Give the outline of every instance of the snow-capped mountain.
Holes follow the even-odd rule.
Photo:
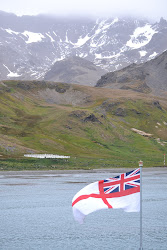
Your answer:
[[[161,18],[160,22],[154,23],[150,23],[149,21],[129,18],[120,18],[99,19],[95,20],[91,19],[67,19],[51,17],[41,15],[37,16],[25,16],[19,17],[10,13],[1,12],[0,13],[0,79],[43,79],[46,73],[49,71],[56,61],[62,60],[70,56],[75,56],[87,59],[96,65],[108,71],[113,71],[124,67],[132,63],[139,63],[147,61],[153,58],[167,49],[167,21]]]

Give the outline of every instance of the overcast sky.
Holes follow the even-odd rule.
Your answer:
[[[167,21],[167,0],[28,0],[5,0],[0,3],[0,10],[14,13],[18,15],[35,15],[43,13],[52,14],[59,16],[67,16],[76,15],[102,17],[108,16],[113,17],[118,16],[138,16],[145,17],[151,19],[158,20],[163,16]]]

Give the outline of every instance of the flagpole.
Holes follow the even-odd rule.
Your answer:
[[[140,159],[139,163],[140,171],[140,246],[139,250],[143,250],[142,241],[142,171],[143,163]]]

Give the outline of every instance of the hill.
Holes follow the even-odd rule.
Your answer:
[[[163,155],[166,151],[167,147],[167,99],[129,90],[100,88],[42,81],[3,81],[0,85],[0,158],[23,158],[24,153],[48,153],[70,155],[73,162],[73,167],[92,167],[131,166],[136,167],[136,164],[141,158],[144,162],[145,166],[155,166],[163,164]]]
[[[99,78],[104,74],[106,73],[106,71],[95,65],[91,62],[85,59],[78,57],[73,56],[75,57],[69,57],[66,59],[55,62],[55,63],[52,67],[46,74],[44,77],[44,80],[54,81],[58,82],[73,83],[83,85],[94,86]]]
[[[147,93],[152,92],[152,93],[157,95],[164,94],[167,90],[167,51],[166,51],[154,59],[153,59],[145,63],[139,64],[140,65],[135,64],[131,64],[131,65],[120,70],[112,72],[110,72],[102,76],[98,81],[96,85],[98,87],[102,87],[116,89],[131,89],[138,92]]]

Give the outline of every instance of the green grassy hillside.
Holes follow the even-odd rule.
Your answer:
[[[165,99],[159,98],[146,94],[137,93],[130,90],[116,90],[93,88],[84,86],[70,85],[60,83],[42,82],[5,81],[0,83],[0,163],[1,169],[5,169],[5,166],[10,166],[10,169],[26,167],[39,169],[40,167],[47,168],[83,168],[136,166],[137,163],[141,158],[144,162],[145,166],[163,166],[163,156],[167,149],[167,103]],[[70,160],[45,160],[45,165],[43,160],[36,160],[24,159],[25,153],[48,153],[64,155],[71,155]],[[146,132],[142,136],[140,131]]]

